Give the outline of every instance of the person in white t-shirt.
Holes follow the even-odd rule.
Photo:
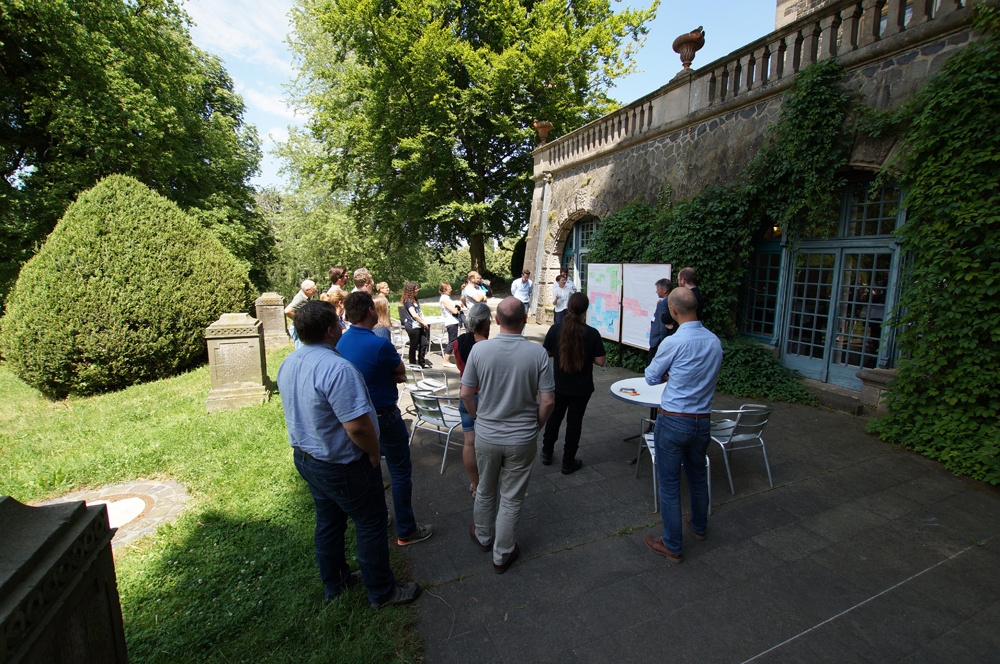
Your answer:
[[[439,287],[441,312],[445,322],[445,326],[448,336],[448,350],[444,356],[444,367],[454,367],[455,365],[451,354],[454,342],[458,335],[458,330],[460,323],[458,317],[462,312],[461,303],[453,301],[450,296],[452,292],[452,288],[450,284],[442,282]]]
[[[560,324],[566,314],[569,297],[572,293],[567,286],[567,277],[561,273],[557,278],[556,283],[552,289],[554,309],[554,325]]]

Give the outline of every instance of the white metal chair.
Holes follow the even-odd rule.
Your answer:
[[[447,396],[449,387],[446,373],[442,371],[427,372],[436,376],[440,373],[441,381],[436,377],[425,377],[425,370],[415,365],[405,365],[405,380],[403,384],[404,391],[411,395],[411,405],[403,411],[409,415],[415,415],[416,411],[412,401],[412,395],[417,392],[442,393],[442,396]]]
[[[770,486],[774,488],[762,433],[773,409],[769,406],[757,404],[743,404],[738,410],[712,410],[711,439],[721,446],[731,493],[735,494],[729,459],[730,454],[736,450],[760,448],[762,452]]]
[[[457,405],[458,397],[449,397],[428,392],[417,391],[410,394],[416,411],[416,415],[411,432],[409,441],[411,445],[413,437],[418,429],[433,431],[444,437],[442,459],[440,473],[443,474],[447,459],[447,453],[449,444],[457,445],[460,449],[464,444],[462,439],[452,444],[451,439],[453,431],[461,425],[462,421]]]
[[[394,346],[401,355],[408,343],[408,336],[403,330],[399,320],[395,319],[391,319],[391,339]]]
[[[441,323],[440,325],[431,325],[431,332],[429,340],[429,345],[432,353],[433,345],[438,344],[439,349],[443,359],[450,353],[445,351],[448,344],[448,336],[446,328]]]
[[[638,477],[640,461],[643,449],[648,450],[652,464],[653,491],[654,497],[654,513],[658,512],[659,503],[658,488],[658,479],[655,458],[655,439],[653,429],[655,425],[655,420],[643,417],[641,418],[640,441],[636,459],[636,477]],[[711,465],[709,457],[706,453],[706,473],[708,496],[709,496],[708,513],[711,514]]]

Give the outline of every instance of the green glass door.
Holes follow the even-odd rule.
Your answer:
[[[800,372],[806,377],[858,390],[862,386],[855,374],[861,368],[876,368],[882,341],[882,326],[886,311],[887,287],[890,282],[892,252],[886,249],[864,249],[844,248],[824,251],[801,251],[795,256],[793,273],[789,284],[790,292],[783,356],[785,365]]]

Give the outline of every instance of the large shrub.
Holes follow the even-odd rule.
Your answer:
[[[51,397],[102,392],[172,375],[205,360],[204,328],[225,312],[247,311],[253,293],[245,269],[213,236],[171,202],[130,177],[115,175],[103,180],[72,204],[37,254],[24,267],[10,296],[0,338],[9,365],[22,379]]]

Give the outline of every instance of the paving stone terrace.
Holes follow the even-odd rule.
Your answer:
[[[636,455],[636,443],[621,440],[638,432],[641,410],[611,398],[609,384],[634,373],[609,367],[595,370],[597,390],[589,403],[579,455],[585,466],[569,477],[559,473],[561,438],[552,467],[535,466],[517,535],[522,557],[503,576],[492,573],[490,555],[480,552],[468,538],[472,502],[458,449],[450,450],[446,471],[440,476],[441,449],[433,433],[418,431],[413,444],[415,512],[420,520],[437,526],[432,539],[404,550],[415,576],[428,590],[416,603],[427,662],[598,662],[621,661],[730,662],[998,662],[1000,648],[1000,489],[951,475],[935,462],[864,433],[866,419],[817,408],[777,403],[765,435],[775,486],[770,489],[759,451],[741,452],[732,457],[736,495],[730,495],[718,448],[712,449],[713,508],[706,542],[684,535],[684,563],[675,566],[645,549],[640,536],[660,531],[659,515],[654,514],[650,461],[644,456],[637,476],[628,461]],[[745,401],[719,394],[716,408],[734,407]],[[539,342],[547,328],[531,325],[525,334]]]

